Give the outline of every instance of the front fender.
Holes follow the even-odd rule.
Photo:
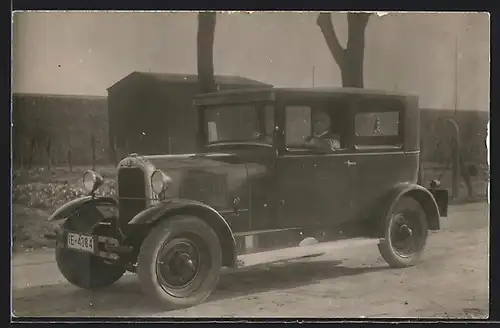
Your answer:
[[[223,253],[223,260],[224,266],[231,267],[235,267],[237,262],[236,243],[231,228],[223,217],[214,209],[207,205],[197,201],[181,199],[170,199],[158,203],[140,212],[129,221],[129,225],[144,224],[153,224],[161,219],[177,215],[193,215],[203,220],[213,228],[219,239]]]
[[[70,216],[76,212],[80,208],[85,205],[89,204],[102,205],[117,205],[117,201],[111,197],[99,197],[85,196],[73,200],[67,203],[60,207],[49,217],[49,221],[61,220],[66,218]]]
[[[222,222],[226,225],[229,230],[231,230],[229,226],[225,220],[216,210],[209,206],[203,203],[196,201],[192,200],[180,199],[169,199],[160,202],[142,211],[133,217],[129,222],[129,224],[147,224],[152,223],[164,216],[169,212],[181,209],[188,208],[197,208],[208,212],[219,217]]]
[[[426,214],[429,230],[440,230],[440,214],[438,206],[431,192],[425,188],[419,185],[410,183],[402,183],[394,186],[388,194],[386,195],[379,212],[383,220],[381,223],[382,227],[379,233],[383,235],[383,226],[385,221],[392,212],[395,205],[403,196],[408,196],[413,198],[420,203]]]

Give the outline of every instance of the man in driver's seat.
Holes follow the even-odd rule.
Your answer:
[[[324,111],[319,110],[315,110],[312,114],[313,130],[313,135],[309,139],[308,144],[316,146],[321,148],[330,149],[333,151],[341,148],[340,139],[339,135],[334,134],[330,132],[331,121],[330,116]]]

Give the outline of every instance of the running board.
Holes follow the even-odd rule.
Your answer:
[[[353,246],[352,244],[359,245],[375,244],[376,239],[366,238],[354,238],[345,240],[326,242],[310,245],[291,247],[280,249],[240,255],[238,257],[238,264],[237,268],[249,268],[265,264],[269,264],[288,261],[305,258],[320,256],[334,251],[340,249]]]
[[[315,240],[315,243],[322,243],[349,239],[368,238],[376,238],[375,227],[369,222],[360,221],[356,222],[345,222],[331,227],[321,226],[313,226],[298,228],[289,228],[279,229],[261,230],[233,233],[236,245],[236,251],[238,255],[245,255],[285,249],[304,245],[310,245],[310,240]]]
[[[260,235],[269,233],[282,232],[293,231],[297,231],[304,230],[304,227],[298,228],[300,227],[296,227],[292,228],[272,229],[258,230],[243,232],[238,232],[233,234],[233,236],[238,237],[242,237],[256,235]]]

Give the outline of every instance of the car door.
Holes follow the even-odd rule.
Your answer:
[[[403,149],[404,121],[404,105],[397,100],[378,97],[368,97],[357,102],[355,106],[354,124],[355,136],[353,143],[356,160],[355,178],[353,186],[356,190],[353,199],[354,205],[357,210],[356,216],[362,219],[367,217],[371,212],[371,208],[388,192],[395,183],[403,181],[407,178],[409,183],[412,178],[412,171],[417,164],[412,162],[418,161],[418,157],[414,154],[406,154]]]
[[[354,157],[349,149],[338,150],[334,153],[320,154],[293,148],[305,137],[311,134],[311,106],[285,106],[285,143],[286,151],[277,158],[275,166],[275,184],[278,222],[281,227],[295,227],[320,224],[334,224],[347,219],[350,207],[351,183],[353,178],[352,171],[354,164]]]

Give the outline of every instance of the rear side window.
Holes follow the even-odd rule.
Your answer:
[[[367,113],[360,113],[356,115],[355,122],[356,135],[364,137],[377,136],[399,136],[399,126],[400,116],[398,111],[393,111],[389,112]]]
[[[355,145],[357,149],[370,148],[388,148],[401,147],[403,142],[402,135],[403,130],[402,123],[403,105],[399,102],[392,100],[371,100],[369,101],[363,101],[356,112],[354,124],[355,124]]]

